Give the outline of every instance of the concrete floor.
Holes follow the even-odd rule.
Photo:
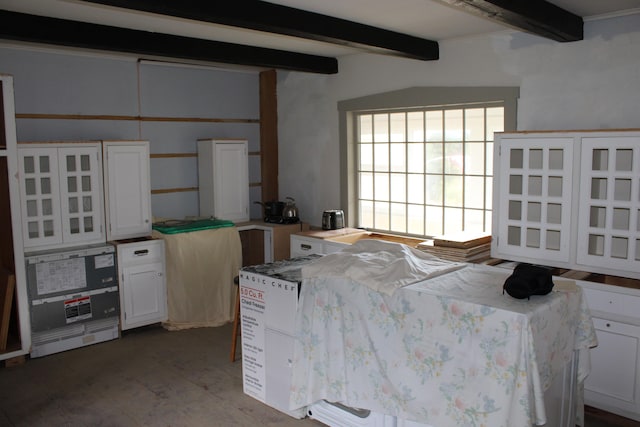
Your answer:
[[[233,426],[310,427],[323,425],[309,419],[296,420],[243,394],[241,363],[240,358],[234,364],[229,361],[231,325],[216,328],[201,328],[169,333],[160,327],[148,327],[126,333],[119,339],[27,361],[24,365],[0,368],[0,426],[23,427],[94,427],[165,426],[170,427]]]
[[[296,420],[243,394],[240,355],[235,363],[229,362],[231,324],[216,328],[203,328],[169,332],[158,326],[142,328],[124,333],[120,339],[31,360],[20,366],[0,368],[0,427],[129,427],[146,426],[153,427],[256,426],[279,427],[317,427],[323,425],[310,419]],[[586,427],[611,427],[627,425],[602,421],[592,417],[586,419]]]

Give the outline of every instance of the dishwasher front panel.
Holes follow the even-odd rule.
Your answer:
[[[32,301],[30,308],[31,314],[31,328],[34,333],[58,328],[77,323],[93,320],[97,320],[119,316],[119,295],[117,286],[99,290],[66,295]]]
[[[25,258],[32,336],[52,330],[62,339],[80,325],[107,319],[115,319],[117,326],[120,312],[116,256],[114,245],[102,244],[60,251],[48,251],[29,255]]]
[[[28,294],[31,301],[112,287],[117,286],[117,274],[115,249],[112,244],[83,247],[75,250],[53,251],[25,256],[26,266]]]

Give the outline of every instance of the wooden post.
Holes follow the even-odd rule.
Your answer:
[[[277,111],[277,75],[275,70],[260,72],[260,142],[261,164],[262,200],[264,202],[279,200],[278,191],[278,152]]]

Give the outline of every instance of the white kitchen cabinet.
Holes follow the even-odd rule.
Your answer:
[[[103,151],[106,228],[107,240],[115,240],[149,236],[151,232],[152,223],[151,216],[150,177],[149,141],[103,141],[102,146]]]
[[[322,239],[317,238],[307,237],[296,235],[290,235],[290,244],[291,258],[310,255],[311,254],[324,254],[324,243]]]
[[[78,142],[76,143],[19,143],[18,148],[19,178],[24,247],[26,251],[67,247],[81,244],[104,243],[102,176],[102,158],[99,142]]]
[[[636,130],[613,131],[573,131],[497,133],[494,149],[494,187],[492,257],[640,279],[640,132]]]
[[[640,291],[612,285],[580,281],[591,312],[599,345],[590,351],[591,361],[591,372],[585,382],[585,404],[640,421]]]
[[[244,222],[249,220],[249,200],[248,145],[246,140],[220,139],[200,139],[198,143],[198,167],[200,216],[210,216],[221,219],[230,220],[236,222]]]
[[[117,255],[120,291],[121,315],[121,329],[125,330],[164,321],[168,319],[167,302],[167,292],[165,270],[164,240],[159,239],[152,239],[129,243],[117,243]]]
[[[290,245],[291,257],[305,256],[312,254],[329,254],[338,252],[351,245],[364,239],[368,239],[379,240],[407,245],[417,249],[419,244],[424,243],[424,240],[416,238],[383,233],[372,232],[368,232],[362,229],[348,228],[342,228],[334,230],[312,230],[302,231],[291,236]]]
[[[290,245],[291,257],[306,256],[312,254],[327,254],[336,252],[341,250],[350,244],[346,243],[328,241],[324,239],[292,234],[290,237]]]
[[[640,277],[640,131],[613,135],[586,135],[581,138],[582,145],[580,194],[578,206],[578,225],[577,264],[588,265],[599,271],[606,269],[617,275],[627,276],[626,271],[636,272],[636,279]]]
[[[499,140],[499,153],[496,165],[499,177],[495,186],[494,218],[499,218],[494,225],[496,255],[509,255],[508,260],[516,256],[544,263],[551,261],[568,263],[570,258],[570,228],[572,196],[572,163],[574,139],[569,137],[510,138],[504,135]]]

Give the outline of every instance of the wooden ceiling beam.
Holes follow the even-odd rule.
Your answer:
[[[535,34],[560,42],[569,42],[582,40],[584,23],[582,18],[545,0],[439,0],[445,3],[464,10],[473,14]]]
[[[84,0],[91,3],[106,5],[187,19],[280,34],[363,49],[371,52],[422,60],[435,60],[439,58],[439,48],[437,42],[342,19],[258,0],[185,0],[175,1],[139,0]]]
[[[4,39],[107,51],[114,51],[161,58],[175,58],[196,61],[233,64],[263,68],[273,68],[325,74],[333,74],[339,72],[336,58],[241,45],[123,28],[40,16],[0,10],[0,39]]]

